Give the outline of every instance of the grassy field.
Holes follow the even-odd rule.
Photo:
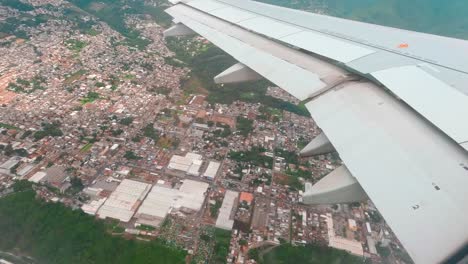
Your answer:
[[[82,152],[86,152],[90,150],[92,148],[93,144],[94,143],[88,143],[82,147],[80,151]]]

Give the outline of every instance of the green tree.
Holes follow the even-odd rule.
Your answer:
[[[120,124],[128,126],[131,124],[132,124],[133,120],[133,117],[126,117],[122,119],[119,122]]]
[[[10,156],[13,155],[14,151],[14,150],[11,144],[9,144],[5,147],[4,152],[4,153],[6,156]]]
[[[238,117],[237,118],[236,128],[240,131],[240,134],[246,137],[247,136],[253,131],[253,121],[249,119],[240,116]]]
[[[124,153],[124,158],[125,158],[129,160],[139,160],[143,158],[137,155],[132,151],[126,151],[125,155]]]
[[[16,192],[0,199],[0,251],[12,251],[16,250],[32,257],[38,263],[59,264],[66,263],[75,264],[108,263],[119,264],[134,263],[139,264],[162,263],[180,264],[185,263],[185,252],[175,247],[166,246],[165,242],[157,239],[149,242],[145,242],[114,236],[108,233],[105,223],[92,217],[79,210],[73,210],[60,203],[47,203],[35,198],[36,194],[31,188],[31,183],[24,181],[15,183],[14,188]]]

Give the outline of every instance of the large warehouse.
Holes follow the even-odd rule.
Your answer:
[[[220,167],[221,164],[218,162],[210,161],[208,166],[205,172],[204,171],[203,177],[205,177],[211,180],[213,180],[216,176]]]
[[[99,209],[98,214],[99,218],[104,219],[108,217],[114,219],[118,219],[123,222],[127,222],[131,219],[139,205],[151,189],[151,185],[146,183],[125,179],[121,183],[105,202]]]
[[[178,190],[165,185],[155,185],[139,209],[136,214],[137,222],[138,223],[157,227],[163,221],[167,214],[175,210],[182,212],[198,211],[202,207],[205,197],[206,192],[209,186],[207,183],[189,180],[185,180]]]
[[[216,227],[221,228],[226,230],[230,230],[232,229],[234,224],[233,215],[233,209],[234,207],[235,209],[239,194],[238,192],[227,190],[229,191],[226,191],[224,199],[221,207],[219,213],[216,223]]]
[[[178,171],[182,171],[190,175],[197,176],[201,175],[200,174],[200,168],[203,162],[202,157],[201,155],[194,153],[190,153],[190,152],[185,155],[186,156],[173,155],[168,166],[169,169],[178,170]]]

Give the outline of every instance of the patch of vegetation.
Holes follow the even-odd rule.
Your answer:
[[[14,185],[15,193],[0,199],[0,232],[3,236],[0,240],[0,250],[7,251],[19,251],[34,258],[36,263],[48,263],[52,264],[59,263],[113,263],[117,264],[124,263],[185,263],[185,252],[179,249],[165,245],[165,241],[157,240],[149,242],[144,242],[126,239],[110,235],[107,231],[105,223],[78,210],[73,210],[60,203],[49,203],[35,199],[35,193],[31,188],[31,184],[26,181]]]
[[[133,117],[126,117],[122,119],[118,122],[123,125],[128,126],[133,123]]]
[[[253,121],[249,119],[239,116],[237,119],[236,127],[240,134],[246,137],[253,131]]]
[[[42,130],[36,131],[33,136],[35,140],[39,140],[43,138],[48,136],[57,137],[63,136],[63,132],[60,129],[60,123],[56,122],[52,122],[54,123],[42,123]]]
[[[23,2],[19,0],[0,0],[0,5],[16,9],[19,11],[30,11],[34,10],[34,7],[31,5]]]
[[[257,248],[252,248],[254,249],[250,249],[247,254],[249,259],[252,259],[258,261],[256,262],[260,262],[260,250]]]
[[[261,114],[257,117],[260,119],[274,121],[274,122],[279,121],[282,117],[282,111],[276,108],[268,107],[263,105],[259,107],[259,111]]]
[[[132,141],[137,143],[141,141],[142,139],[142,137],[137,135],[138,136],[136,136],[131,139]]]
[[[7,36],[12,35],[18,38],[25,39],[29,39],[29,35],[25,30],[28,28],[34,28],[48,21],[49,17],[44,14],[34,15],[25,12],[34,10],[34,7],[31,5],[18,0],[0,0],[0,6],[7,6],[11,8],[19,10],[18,14],[13,17],[8,17],[0,22],[0,38]]]
[[[64,84],[70,84],[82,77],[83,75],[87,73],[87,71],[83,69],[81,69],[65,77]]]
[[[294,246],[288,243],[284,243],[267,252],[261,260],[259,254],[253,253],[249,254],[249,256],[260,258],[256,261],[261,264],[282,264],[293,263],[316,264],[330,263],[339,264],[360,264],[364,263],[362,258],[350,254],[345,251],[323,246],[314,245],[298,246]]]
[[[223,126],[223,127],[216,130],[213,133],[216,137],[221,138],[225,138],[231,135],[232,133],[232,132],[229,126]]]
[[[18,148],[20,149],[16,149],[14,150],[16,155],[21,157],[25,157],[29,155],[28,151],[23,148]]]
[[[135,228],[141,230],[146,231],[153,231],[157,228],[151,226],[145,225],[144,226],[143,224],[138,226]]]
[[[194,94],[203,94],[207,95],[209,93],[203,87],[203,83],[198,79],[196,75],[184,80],[182,80],[181,85],[181,87],[184,91],[184,95],[188,96]]]
[[[376,245],[376,247],[377,251],[382,258],[386,258],[390,256],[391,255],[391,251],[389,247],[384,247],[379,241]]]
[[[82,152],[86,152],[90,150],[92,148],[93,144],[94,143],[88,143],[82,147],[80,151]]]
[[[107,80],[111,85],[111,90],[113,91],[117,90],[118,86],[119,88],[120,78],[118,76],[111,74]]]
[[[304,186],[303,181],[299,178],[311,180],[312,178],[312,173],[309,171],[299,169],[295,170],[292,170],[288,168],[285,172],[285,174],[277,174],[275,178],[276,183],[289,186],[291,190],[297,191],[299,190],[303,190]]]
[[[5,123],[1,123],[0,121],[0,128],[10,129],[19,130],[20,130],[19,128]]]
[[[93,28],[91,28],[87,30],[86,29],[85,33],[91,36],[96,36],[100,34],[101,32]]]
[[[159,139],[159,134],[154,127],[154,124],[152,123],[150,123],[146,125],[142,130],[144,136],[154,140],[156,143]]]
[[[13,82],[9,83],[8,88],[10,90],[17,93],[32,93],[37,90],[46,90],[46,86],[43,86],[46,81],[44,77],[37,75],[30,80],[21,79],[21,78],[16,79],[16,81],[14,84]]]
[[[261,147],[253,146],[250,150],[246,151],[230,151],[229,156],[229,158],[238,162],[243,162],[251,164],[255,166],[258,166],[268,168],[272,168],[273,162],[273,158],[263,155],[266,150],[266,149]]]
[[[111,132],[112,136],[116,137],[117,136],[121,135],[124,131],[121,129],[115,129],[117,130],[112,129]]]
[[[231,232],[223,229],[215,228],[214,229],[214,239],[213,239],[215,242],[213,254],[210,260],[210,263],[215,264],[217,264],[226,263],[226,259],[229,252],[230,242],[231,236]]]
[[[299,163],[299,157],[297,153],[293,151],[289,151],[282,149],[276,148],[275,150],[275,154],[280,157],[282,157],[284,158],[286,163],[298,165]]]
[[[147,6],[149,5],[143,6],[139,5],[138,10],[143,13],[146,14],[150,15],[156,22],[158,24],[165,28],[169,27],[172,23],[173,18],[164,11],[167,7],[167,6],[161,4],[158,6]],[[166,1],[160,1],[163,3]]]
[[[130,151],[126,151],[125,155],[124,153],[124,158],[126,158],[128,160],[139,160],[143,158],[139,156],[134,153],[135,152]]]
[[[260,184],[265,183],[266,185],[270,185],[271,183],[272,178],[270,174],[266,173],[261,173],[263,174],[253,180],[252,180],[250,184],[255,187],[259,186]]]
[[[157,144],[160,148],[167,149],[171,148],[176,149],[180,143],[180,140],[177,138],[175,137],[163,136],[158,139]]]
[[[311,179],[312,177],[312,172],[307,170],[303,170],[299,168],[294,170],[288,168],[285,173],[291,176],[298,178]]]
[[[80,178],[76,177],[71,177],[70,181],[71,185],[71,187],[66,191],[72,194],[75,194],[83,190],[84,186]]]
[[[78,53],[85,47],[86,47],[87,43],[79,40],[73,39],[69,39],[65,41],[66,47],[72,51]]]
[[[220,207],[221,209],[222,203],[222,202],[218,200],[217,201],[216,199],[215,204],[211,204],[210,207],[210,213],[211,217],[216,218],[218,215]]]
[[[91,103],[100,98],[100,94],[96,92],[91,92],[90,90],[86,96],[79,100],[82,105],[89,103]]]
[[[132,80],[136,78],[136,75],[132,74],[125,74],[123,77],[123,78],[128,80]]]
[[[12,156],[14,154],[14,150],[11,144],[9,144],[5,146],[3,150],[4,155],[8,156]],[[2,144],[1,146],[3,146]]]
[[[28,137],[34,133],[30,130],[27,130],[21,135],[21,139],[24,139]]]
[[[166,27],[172,23],[172,19],[164,10],[166,6],[162,5],[155,6],[145,5],[144,1],[109,0],[98,1],[94,0],[71,0],[71,2],[80,8],[92,14],[101,20],[105,22],[112,28],[124,36],[126,39],[123,44],[141,49],[144,49],[151,41],[140,36],[140,33],[135,29],[126,25],[125,20],[126,16],[129,15],[142,14],[151,16],[159,24]]]

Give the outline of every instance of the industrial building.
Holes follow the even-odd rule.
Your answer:
[[[177,155],[173,155],[168,166],[169,169],[175,170],[182,171],[190,175],[197,176],[201,175],[200,174],[200,169],[203,162],[202,157],[201,155],[194,153],[190,153],[190,152],[183,156]]]
[[[40,180],[45,182],[48,184],[57,188],[61,188],[62,185],[66,179],[68,175],[67,174],[66,169],[64,166],[53,165],[53,166],[48,168],[45,170],[46,176],[42,179]]]
[[[117,219],[123,222],[128,222],[132,217],[139,206],[150,190],[152,186],[149,184],[132,180],[124,179],[116,189],[99,209],[97,214],[101,219],[110,218]]]
[[[219,213],[216,223],[216,227],[221,228],[226,230],[230,230],[233,228],[234,222],[234,214],[233,209],[234,207],[235,209],[239,194],[238,192],[227,190],[229,191],[226,191],[224,199],[221,207]]]
[[[0,173],[8,174],[10,173],[10,169],[17,165],[21,160],[21,157],[14,156],[16,157],[12,157],[6,161],[2,164],[0,166]]]
[[[335,248],[342,250],[344,250],[354,255],[359,256],[363,256],[364,253],[362,245],[359,241],[347,239],[342,237],[336,236],[334,228],[334,225],[332,215],[328,212],[325,216],[325,220],[327,224],[328,234],[329,246]]]
[[[173,188],[170,186],[162,184],[155,185],[136,213],[137,223],[139,224],[143,224],[157,227],[163,221],[167,214],[171,212],[188,213],[199,211],[203,204],[206,192],[209,186],[207,183],[189,180],[185,180],[182,184],[179,189]]]
[[[44,171],[39,171],[32,175],[28,180],[28,181],[36,183],[45,183],[57,188],[63,191],[71,185],[67,181],[69,175],[68,175],[64,166],[55,166],[48,168]],[[28,166],[23,169],[26,171],[19,171],[23,174],[22,177],[34,168],[32,167],[28,167]]]
[[[107,199],[108,198],[102,198],[97,200],[93,200],[90,202],[86,204],[82,205],[81,209],[86,213],[90,215],[95,215],[99,209],[104,203]]]
[[[29,178],[28,181],[32,182],[37,183],[41,182],[43,178],[47,175],[46,172],[42,171],[38,171]]]
[[[220,167],[220,163],[218,162],[210,161],[206,170],[203,175],[203,177],[205,177],[211,180],[213,180],[216,176]]]

